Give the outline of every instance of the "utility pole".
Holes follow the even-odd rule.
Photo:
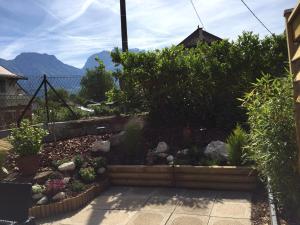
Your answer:
[[[120,8],[121,22],[121,26],[122,42],[122,51],[124,52],[128,51],[128,45],[127,28],[126,11],[126,5],[125,0],[120,0]]]

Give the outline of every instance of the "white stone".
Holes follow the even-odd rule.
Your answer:
[[[37,203],[37,205],[42,205],[47,203],[48,202],[48,198],[45,196],[41,198]]]
[[[9,174],[8,170],[4,167],[1,167],[0,175],[1,173],[3,176],[7,176]]]
[[[182,152],[182,154],[187,155],[189,151],[189,149],[183,149]]]
[[[65,192],[60,192],[58,193],[51,198],[55,201],[58,201],[64,199],[66,196]]]
[[[109,152],[110,150],[110,141],[108,140],[104,141],[100,140],[102,141],[98,141],[94,142],[91,148],[91,151],[96,152],[100,151],[105,152]]]
[[[228,157],[227,146],[226,148],[226,143],[225,143],[221,141],[213,141],[209,143],[205,149],[204,154],[208,157],[214,160],[223,161],[227,161]]]
[[[64,184],[68,184],[70,181],[71,177],[64,177],[63,180]]]
[[[159,142],[156,148],[156,152],[159,153],[163,153],[167,151],[168,151],[168,146],[166,142]]]
[[[173,162],[174,160],[174,156],[173,155],[169,155],[167,158],[168,163],[169,162]]]
[[[37,194],[32,195],[32,197],[34,200],[38,200],[44,197],[45,196],[41,193],[37,193]]]
[[[106,170],[106,168],[102,167],[98,169],[97,172],[99,174],[103,174]]]
[[[75,169],[76,165],[75,164],[72,160],[71,162],[68,162],[64,163],[58,167],[58,171],[59,170],[63,172],[76,170]]]

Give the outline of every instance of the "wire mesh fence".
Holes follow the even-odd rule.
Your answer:
[[[9,78],[0,76],[0,130],[10,128],[16,126],[20,120],[25,118],[29,119],[34,123],[44,123],[75,119],[77,114],[73,111],[81,111],[86,112],[87,116],[89,115],[89,111],[84,109],[80,104],[77,95],[80,90],[80,83],[82,76],[46,76],[47,83],[44,85],[44,75],[39,76],[29,76],[25,79]]]

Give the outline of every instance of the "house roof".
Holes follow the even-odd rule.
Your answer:
[[[16,79],[27,79],[27,78],[13,73],[8,70],[2,66],[0,66],[0,78]]]
[[[196,47],[198,43],[199,42],[203,41],[209,44],[210,44],[215,41],[219,41],[223,40],[219,37],[208,32],[204,30],[198,26],[196,30],[187,37],[181,42],[180,41],[179,45],[183,45],[187,48]]]

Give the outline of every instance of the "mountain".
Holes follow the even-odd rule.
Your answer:
[[[121,67],[115,67],[114,63],[113,63],[110,55],[110,51],[107,51],[105,50],[98,53],[91,55],[87,60],[83,68],[82,68],[85,72],[87,68],[88,69],[92,69],[98,66],[98,62],[95,60],[96,58],[97,57],[102,60],[105,66],[106,70],[113,71],[117,70],[115,69]],[[141,50],[137,48],[132,48],[134,49],[129,49],[130,52],[141,52]]]

